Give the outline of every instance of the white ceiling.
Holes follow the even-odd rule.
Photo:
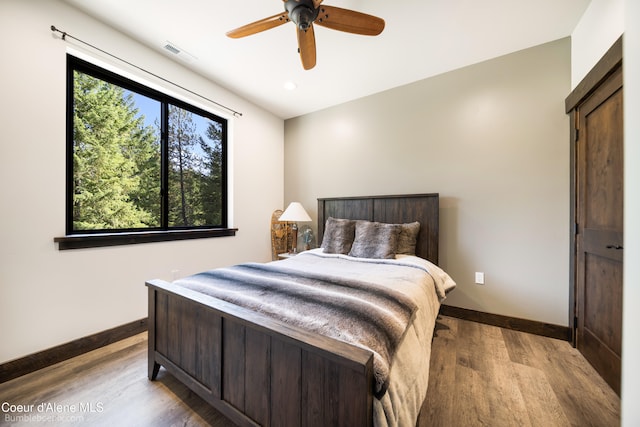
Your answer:
[[[284,11],[282,0],[250,0],[236,1],[202,0],[65,0],[65,1],[150,47],[172,58],[222,86],[285,119],[315,111],[502,55],[569,36],[591,0],[325,0],[325,4],[359,11],[383,18],[387,22],[384,31],[377,37],[355,35],[315,26],[318,65],[310,71],[303,70],[298,54],[295,26],[291,23],[241,39],[231,39],[225,36],[226,31]],[[195,58],[190,61],[183,60],[163,49],[168,40]],[[284,90],[284,84],[289,81],[294,82],[298,88],[292,91]],[[91,35],[73,34],[89,41]]]

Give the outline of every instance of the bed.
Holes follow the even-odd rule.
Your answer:
[[[438,266],[438,194],[411,195],[326,198],[318,199],[318,240],[324,246],[284,260],[261,264],[251,263],[203,272],[171,283],[159,280],[148,281],[149,319],[148,375],[154,381],[161,366],[239,426],[414,426],[427,390],[431,340],[440,303],[456,284]],[[409,252],[395,256],[402,235],[418,222],[419,230]],[[369,300],[359,303],[365,287],[376,288],[371,299],[385,302],[375,312]],[[352,225],[356,237],[345,250],[340,232]],[[392,250],[382,241],[372,243],[370,236],[385,237],[385,232],[393,236]],[[350,318],[331,317],[340,310],[350,311]],[[348,289],[345,296],[336,294],[335,287]],[[245,288],[235,291],[236,282]],[[330,309],[320,308],[321,304],[330,304]]]

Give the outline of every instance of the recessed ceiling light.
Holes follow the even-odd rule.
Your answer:
[[[284,83],[284,89],[289,90],[287,91],[292,91],[296,89],[297,87],[297,86],[294,82],[290,81],[288,81]]]

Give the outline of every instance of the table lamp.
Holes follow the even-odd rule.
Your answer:
[[[297,251],[297,233],[298,231],[297,222],[308,222],[313,221],[299,202],[293,202],[289,204],[289,205],[279,218],[279,222],[280,221],[292,222],[292,236],[293,240],[292,245],[291,252],[296,253]]]

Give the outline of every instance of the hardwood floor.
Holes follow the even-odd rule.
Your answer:
[[[617,396],[577,351],[566,342],[448,317],[441,316],[438,322],[431,363],[430,391],[422,409],[418,426],[600,426],[619,426],[620,402]],[[0,426],[31,426],[38,425],[73,426],[202,426],[231,427],[235,426],[162,369],[156,382],[147,381],[146,350],[146,332],[8,382],[0,384]],[[20,412],[7,408],[4,402],[10,405],[27,405],[26,411]]]
[[[429,390],[419,418],[419,426],[538,426],[542,427],[561,426],[578,426],[611,427],[620,425],[620,399],[577,350],[571,346],[568,342],[457,319],[441,316],[436,324],[436,336],[433,341]]]
[[[5,402],[12,404],[35,405],[34,410],[23,413],[14,412],[7,414],[3,409],[0,413],[0,425],[31,426],[47,425],[58,426],[96,426],[114,427],[147,426],[151,427],[174,426],[205,426],[236,427],[233,424],[162,369],[156,381],[152,382],[147,379],[147,336],[146,332],[10,381],[0,385],[0,403]],[[62,405],[61,411],[38,412],[39,403]],[[24,415],[48,417],[46,423],[34,418],[20,419]],[[71,411],[74,404],[76,412]],[[81,411],[89,407],[90,411]]]

